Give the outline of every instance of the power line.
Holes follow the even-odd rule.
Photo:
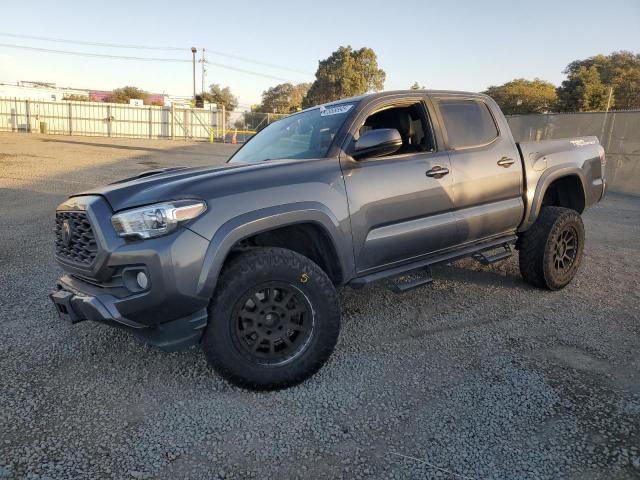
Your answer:
[[[205,60],[205,63],[214,66],[227,69],[232,70],[243,73],[267,78],[286,82],[290,82],[290,79],[285,78],[262,73],[253,71],[231,66],[209,61],[210,60]]]
[[[297,73],[306,75],[313,76],[313,73],[296,69],[291,68],[276,64],[261,61],[231,54],[228,54],[218,51],[207,48],[207,52],[220,56],[226,57],[231,59],[235,59],[241,61],[251,63],[276,69],[279,69]]]
[[[121,60],[130,60],[156,62],[167,62],[190,63],[193,61],[186,59],[155,57],[148,57],[130,56],[106,54],[99,53],[81,52],[34,47],[21,45],[0,43],[0,47],[12,48],[49,53],[71,55],[95,58],[103,58]],[[215,62],[206,61],[206,63],[217,67],[252,75],[282,81],[289,82],[289,79],[284,78],[250,70],[236,67]]]
[[[188,48],[161,46],[152,46],[133,44],[125,44],[115,43],[97,42],[65,39],[50,37],[26,35],[0,32],[0,36],[27,39],[64,43],[68,43],[82,45],[97,46],[121,48],[136,49],[159,50],[185,51],[190,49]]]
[[[54,37],[37,36],[0,32],[0,36],[34,40],[82,45],[119,48],[136,49],[164,51],[189,51],[188,47],[162,46],[154,46],[135,44],[128,44],[75,40],[65,39]],[[207,48],[206,50],[211,54],[271,68],[283,70],[306,75],[313,75],[312,73],[300,70],[277,64],[265,62],[258,60],[219,51]]]
[[[0,47],[4,47],[13,48],[51,53],[72,55],[90,57],[131,60],[148,61],[177,62],[181,62],[191,63],[192,60],[172,58],[147,57],[129,56],[105,54],[100,53],[80,52],[34,47],[21,45],[0,43]]]

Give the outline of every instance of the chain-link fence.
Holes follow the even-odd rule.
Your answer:
[[[246,111],[244,112],[237,111],[227,112],[226,126],[227,124],[227,131],[226,136],[228,141],[232,140],[235,134],[237,143],[242,143],[248,140],[253,135],[264,128],[268,125],[288,115],[282,114]]]
[[[596,136],[605,149],[607,156],[607,176],[612,190],[627,193],[640,194],[640,111],[587,112],[564,114],[518,115],[506,117],[516,141],[531,141],[582,136]]]

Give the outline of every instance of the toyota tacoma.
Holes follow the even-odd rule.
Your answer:
[[[336,287],[361,287],[381,281],[398,293],[432,282],[429,266],[471,256],[485,265],[508,258],[516,249],[523,280],[538,288],[560,290],[572,280],[582,261],[585,233],[580,213],[602,199],[606,188],[604,151],[596,137],[516,143],[502,112],[490,97],[480,94],[444,91],[401,91],[366,95],[311,108],[272,123],[249,140],[223,166],[162,168],[71,196],[56,211],[56,259],[65,272],[50,295],[61,318],[73,323],[88,319],[122,327],[164,350],[172,351],[199,344],[212,367],[230,382],[250,389],[274,389],[294,385],[313,375],[330,357],[340,333],[340,310]]]

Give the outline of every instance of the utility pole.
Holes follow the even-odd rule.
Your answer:
[[[601,134],[599,139],[601,144],[603,145],[604,141],[603,137],[604,137],[605,126],[606,124],[608,114],[610,107],[612,96],[613,91],[613,87],[611,87],[610,86],[608,99],[605,113],[602,124]]]
[[[195,56],[197,51],[196,47],[191,47],[191,49],[193,60],[193,97],[195,103],[196,97],[196,63]]]
[[[206,72],[205,65],[205,48],[202,48],[202,55],[201,59],[202,67],[201,76],[202,88],[201,92],[204,93],[205,91],[205,76]]]
[[[608,100],[607,103],[606,112],[608,112],[610,108],[611,98],[612,100],[613,87],[610,87],[609,92]]]

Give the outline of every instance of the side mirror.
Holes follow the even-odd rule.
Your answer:
[[[354,152],[352,156],[357,159],[365,158],[378,157],[395,153],[402,145],[402,139],[400,134],[397,129],[389,128],[370,130],[362,134],[355,144]]]

